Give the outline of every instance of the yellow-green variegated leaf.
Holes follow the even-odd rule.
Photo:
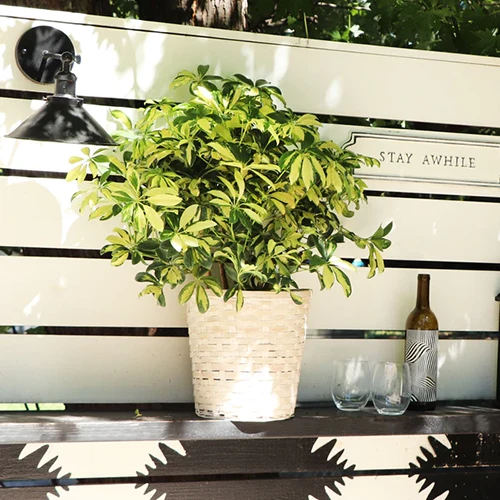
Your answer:
[[[106,218],[112,215],[113,206],[111,205],[104,205],[99,207],[98,207],[94,210],[93,210],[89,216],[89,220],[100,218]]]
[[[132,127],[132,123],[130,119],[123,111],[119,110],[111,110],[111,115],[121,123],[128,129],[130,130]]]
[[[180,235],[177,234],[173,236],[170,242],[173,247],[177,252],[181,252],[183,249],[183,244]]]
[[[185,209],[181,216],[179,226],[180,230],[181,229],[191,222],[196,215],[198,211],[199,207],[199,205],[195,204],[191,205]]]
[[[383,258],[380,252],[375,248],[374,249],[375,254],[378,270],[379,273],[383,273],[385,269],[385,266]]]
[[[196,283],[197,282],[193,281],[188,283],[183,287],[179,293],[178,298],[180,304],[185,304],[192,296],[194,292]]]
[[[244,304],[244,298],[243,291],[240,289],[237,290],[236,297],[237,301],[236,302],[236,310],[239,311],[241,310]]]
[[[310,188],[314,181],[314,172],[312,164],[308,157],[307,156],[303,158],[302,167],[302,179],[306,187],[306,188]]]
[[[300,170],[302,162],[302,158],[300,156],[296,156],[292,163],[291,162],[290,173],[290,183],[294,185],[297,181],[300,175]]]
[[[235,161],[236,159],[229,149],[226,147],[216,142],[210,142],[208,145],[218,153],[224,161]]]
[[[112,265],[117,267],[121,265],[127,260],[129,253],[129,252],[124,250],[115,253],[112,255],[111,264]]]
[[[351,283],[349,277],[341,270],[337,268],[333,268],[333,271],[337,279],[338,283],[340,283],[343,288],[345,294],[347,298],[351,295],[352,289]]]
[[[217,226],[216,222],[210,220],[206,220],[204,221],[199,221],[186,228],[185,231],[191,233],[196,233],[203,230],[213,227]]]
[[[321,164],[317,158],[311,155],[310,160],[313,166],[321,181],[322,185],[326,185],[326,177],[323,168]]]
[[[340,176],[333,165],[331,163],[328,167],[327,172],[327,180],[329,185],[333,185],[336,191],[340,193],[341,192],[343,187],[342,182]]]
[[[303,299],[299,294],[295,293],[292,291],[290,291],[290,296],[293,301],[295,304],[299,305],[303,304]]]
[[[259,224],[262,224],[262,219],[259,214],[258,214],[254,211],[248,208],[242,208],[242,211],[251,219],[255,222]]]
[[[295,208],[295,199],[291,194],[283,192],[275,192],[271,194],[271,198],[277,199],[278,200],[287,205],[291,208]]]
[[[210,122],[207,118],[200,118],[197,122],[198,126],[203,130],[206,132],[210,132],[211,127]]]
[[[142,205],[147,220],[154,229],[160,232],[164,230],[164,223],[162,217],[151,207],[146,205]]]
[[[84,178],[86,174],[86,170],[85,166],[81,165],[79,165],[70,170],[66,176],[66,181],[71,182],[78,179],[79,183],[80,182],[82,181],[80,179],[83,172],[83,178]]]
[[[109,159],[110,163],[114,165],[115,167],[119,169],[121,173],[125,174],[126,170],[124,163],[122,162],[117,158],[113,156],[110,156]]]
[[[129,242],[123,238],[117,235],[110,235],[105,239],[111,243],[124,246],[128,246]]]
[[[238,199],[240,199],[243,197],[245,190],[245,183],[242,175],[240,171],[236,170],[235,169],[234,176],[234,177],[238,187]]]
[[[215,132],[224,140],[228,142],[232,142],[233,139],[229,130],[224,126],[220,124],[217,124],[215,128]]]
[[[135,210],[135,219],[134,219],[136,227],[139,233],[143,233],[145,231],[147,223],[146,217],[144,212],[141,207],[142,206],[137,206]]]
[[[198,247],[199,245],[199,240],[191,236],[184,234],[180,236],[182,244],[186,247]]]
[[[209,306],[209,299],[206,291],[204,287],[200,285],[199,284],[196,288],[196,303],[200,312],[204,313],[208,310]]]
[[[168,207],[173,207],[177,205],[182,202],[182,198],[174,195],[164,194],[159,194],[157,195],[149,196],[148,199],[149,202],[154,205]]]
[[[309,114],[304,114],[298,118],[297,123],[298,124],[306,126],[310,126],[321,127],[321,123],[320,123],[315,115]]]
[[[329,289],[332,287],[335,281],[335,277],[332,271],[328,265],[324,265],[326,266],[323,266],[323,282],[326,288]]]

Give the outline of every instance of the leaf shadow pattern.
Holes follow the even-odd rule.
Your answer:
[[[500,435],[494,434],[474,434],[472,435],[447,435],[448,439],[451,445],[449,448],[430,435],[429,439],[430,449],[420,447],[424,458],[417,457],[418,464],[410,463],[411,472],[408,477],[417,476],[417,483],[421,483],[420,492],[432,487],[427,496],[427,500],[434,500],[448,492],[447,500],[497,500],[500,486],[500,473],[483,468],[488,466],[500,464]],[[433,473],[437,469],[446,469],[446,473]],[[469,467],[468,471],[459,469],[464,467]]]
[[[311,454],[315,456],[319,464],[323,464],[328,463],[328,470],[315,473],[306,473],[307,477],[323,477],[328,478],[328,484],[322,485],[318,483],[314,484],[314,491],[310,491],[310,496],[318,500],[328,500],[332,498],[331,491],[337,495],[342,496],[339,486],[345,486],[344,478],[353,479],[351,472],[355,470],[355,465],[348,465],[348,459],[343,459],[344,449],[335,450],[337,443],[337,439],[334,439],[318,446],[318,441],[317,439],[311,450]]]
[[[22,480],[22,486],[32,486],[36,487],[41,499],[47,499],[49,493],[55,497],[60,497],[58,490],[62,489],[68,491],[68,484],[71,477],[71,473],[59,476],[62,467],[52,468],[58,459],[58,456],[54,457],[40,466],[39,464],[43,461],[44,456],[50,445],[44,445],[32,453],[20,459],[19,459],[24,449],[25,445],[19,445],[17,450],[17,446],[13,447],[8,446],[3,447],[3,451],[8,450],[8,456],[2,456],[2,461],[12,464],[19,464],[19,472],[14,473],[17,477],[17,481],[14,479],[3,480],[1,484],[5,489],[19,487]],[[7,490],[3,490],[2,496]]]
[[[183,442],[186,454],[181,456],[173,450],[160,444],[160,448],[166,460],[151,456],[151,463],[146,465],[147,473],[136,473],[139,480],[136,486],[148,500],[162,500],[177,491],[174,483],[196,480],[191,485],[190,494],[194,495],[197,489],[209,484],[217,492],[217,484],[237,483],[241,481],[248,485],[254,479],[258,485],[264,480],[283,480],[283,486],[291,487],[292,482],[287,480],[307,480],[304,489],[305,499],[328,500],[336,495],[341,496],[341,487],[345,485],[346,476],[351,479],[355,465],[348,465],[348,460],[343,457],[344,449],[335,450],[337,439],[327,439],[318,446],[316,439],[305,438],[301,439],[269,440],[249,440],[244,443],[228,441],[216,446],[212,443],[202,442]]]

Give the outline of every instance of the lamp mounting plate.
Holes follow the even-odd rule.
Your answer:
[[[61,61],[54,59],[44,57],[44,52],[56,53],[61,54],[65,52],[69,52],[75,56],[75,50],[71,41],[67,35],[58,29],[48,26],[37,26],[26,31],[19,39],[16,48],[16,60],[19,67],[23,74],[31,80],[40,83],[45,84],[54,83],[56,74],[61,68]]]

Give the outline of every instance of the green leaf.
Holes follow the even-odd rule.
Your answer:
[[[157,282],[156,278],[148,273],[144,272],[140,272],[136,274],[135,279],[136,281],[141,282],[148,282],[156,284]]]
[[[209,69],[209,65],[199,65],[197,68],[198,75],[201,77],[204,77],[207,73]]]
[[[199,284],[196,288],[196,303],[198,308],[201,313],[205,313],[208,310],[209,306],[209,299],[206,291],[204,287],[200,285]]]
[[[180,304],[184,304],[188,302],[188,301],[192,296],[194,292],[196,283],[195,281],[191,281],[184,286],[179,293],[178,298],[178,300]]]
[[[149,239],[148,240],[140,242],[137,246],[138,251],[146,253],[151,253],[156,251],[160,246],[159,240]]]
[[[84,159],[80,157],[75,156],[71,156],[69,159],[69,163],[74,164],[79,163],[83,161],[84,161]]]

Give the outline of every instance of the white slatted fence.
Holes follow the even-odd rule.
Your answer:
[[[171,80],[178,71],[209,63],[213,71],[226,74],[241,72],[254,79],[264,78],[281,87],[292,110],[329,115],[489,127],[500,127],[500,62],[496,59],[352,45],[150,23],[0,6],[0,169],[0,247],[30,250],[25,255],[0,256],[0,325],[25,326],[92,328],[165,328],[168,336],[4,335],[0,336],[0,368],[6,384],[0,384],[0,402],[176,402],[192,400],[187,339],[169,336],[167,330],[186,327],[184,308],[177,304],[175,291],[169,292],[167,308],[157,308],[152,298],[137,298],[142,286],[132,279],[138,268],[127,264],[117,270],[95,254],[118,221],[91,222],[79,215],[69,199],[76,186],[65,182],[69,156],[79,155],[79,146],[10,140],[3,137],[41,105],[24,92],[51,93],[53,87],[39,85],[23,77],[16,65],[13,52],[19,36],[34,25],[52,25],[70,36],[83,63],[75,66],[78,95],[99,98],[100,105],[85,106],[110,132],[115,128],[106,100],[118,99],[121,108],[134,115],[137,102],[166,95]],[[383,179],[383,167],[369,173],[369,202],[353,221],[355,230],[371,235],[379,223],[394,222],[393,245],[385,254],[389,269],[375,280],[367,280],[364,268],[353,277],[354,294],[347,300],[339,289],[321,293],[308,275],[298,276],[299,283],[315,289],[299,394],[301,401],[329,400],[328,373],[333,358],[362,355],[374,360],[402,359],[402,339],[348,338],[350,332],[362,337],[364,331],[403,331],[406,317],[414,305],[417,273],[423,271],[432,274],[431,303],[440,321],[440,330],[451,333],[451,339],[440,341],[439,398],[467,399],[494,398],[496,387],[498,307],[493,298],[500,290],[500,195],[498,186]],[[427,131],[412,131],[420,137],[452,141],[476,141],[500,145],[496,137]],[[326,125],[323,134],[341,144],[348,141],[352,132],[374,132],[360,126]],[[346,246],[341,257],[350,258],[362,256],[354,246]],[[405,130],[383,130],[387,135],[404,136]],[[491,171],[500,172],[500,153]],[[73,255],[67,251],[95,251]],[[51,250],[49,257],[39,249]]]

